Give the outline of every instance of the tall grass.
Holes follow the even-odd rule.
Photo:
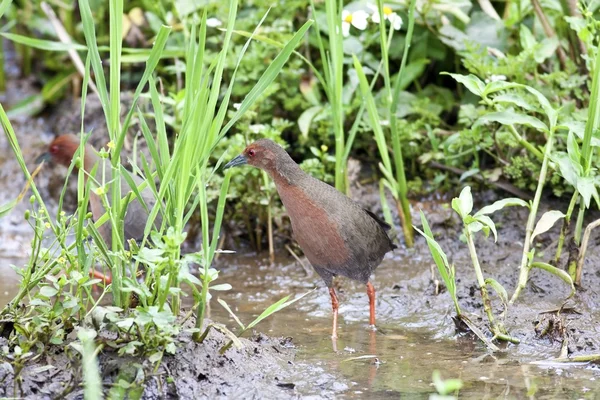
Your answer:
[[[411,1],[409,9],[409,20],[403,56],[399,70],[392,87],[392,72],[390,68],[388,52],[394,28],[387,30],[383,19],[383,0],[378,0],[379,13],[382,17],[380,25],[380,45],[382,57],[386,117],[389,122],[391,145],[391,158],[388,142],[381,120],[376,102],[359,59],[354,55],[354,65],[360,81],[360,88],[374,133],[375,140],[381,157],[380,169],[383,174],[382,182],[391,192],[395,200],[403,229],[406,246],[412,247],[414,242],[414,236],[410,206],[407,196],[407,184],[404,167],[402,148],[396,115],[401,86],[401,80],[407,60],[414,27],[414,18],[416,0]],[[382,204],[386,202],[385,196],[381,195]]]
[[[346,143],[346,137],[344,129],[344,106],[342,94],[343,90],[344,64],[342,22],[341,16],[343,7],[343,0],[325,0],[325,6],[328,36],[328,47],[326,46],[321,34],[320,26],[315,22],[315,31],[323,69],[322,74],[316,74],[322,80],[321,84],[324,90],[329,103],[331,118],[335,140],[335,187],[342,192],[347,192],[347,156],[351,143]],[[317,13],[314,0],[310,0],[313,16]]]

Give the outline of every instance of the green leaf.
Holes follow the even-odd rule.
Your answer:
[[[529,29],[525,24],[520,24],[519,35],[520,42],[521,46],[524,50],[528,50],[532,49],[536,46],[537,42],[535,38]]]
[[[570,130],[567,137],[567,153],[575,165],[581,165],[581,152],[578,145],[576,137]]]
[[[490,287],[494,289],[494,290],[498,295],[505,306],[506,307],[508,303],[508,295],[506,289],[498,282],[494,279],[492,278],[488,278],[486,279],[485,280],[485,284]]]
[[[470,74],[471,75],[463,75],[443,72],[442,74],[449,75],[458,82],[463,84],[466,88],[474,94],[480,97],[483,97],[484,90],[485,86],[484,82],[474,75]]]
[[[511,93],[504,93],[494,97],[492,101],[494,104],[499,103],[508,103],[513,104],[522,108],[528,111],[534,111],[535,109],[525,98],[517,94]]]
[[[598,197],[597,187],[596,187],[594,178],[590,176],[585,177],[577,177],[577,190],[581,195],[584,201],[586,208],[589,208],[591,199],[593,197],[597,199]]]
[[[548,231],[558,220],[566,216],[560,211],[554,210],[544,213],[536,225],[531,237],[531,241],[532,245],[534,238],[538,235]]]
[[[558,115],[558,111],[553,108],[548,100],[542,93],[535,89],[529,86],[524,85],[524,88],[536,97],[538,101],[546,113],[549,120],[549,125],[552,130],[556,125]]]
[[[452,201],[452,208],[460,215],[463,220],[471,213],[473,206],[473,200],[470,186],[466,186],[461,192],[458,198],[454,198]]]
[[[294,299],[288,301],[289,295],[283,298],[270,306],[245,328],[247,331],[257,325],[259,322],[273,314],[293,304],[314,291],[314,289],[299,296]]]
[[[307,109],[301,114],[297,121],[299,129],[302,134],[304,138],[308,138],[308,136],[312,122],[317,115],[323,111],[323,107],[319,105],[318,106],[314,106]]]
[[[550,38],[545,38],[542,42],[537,45],[534,51],[534,58],[536,62],[540,64],[555,54],[559,44],[557,37],[548,37]]]
[[[223,300],[219,298],[217,300],[221,306],[225,308],[231,316],[241,328],[243,330],[247,329],[245,327],[245,326],[237,316],[231,309],[227,303]]]
[[[226,284],[220,284],[212,286],[210,286],[210,290],[219,291],[227,291],[232,289],[232,287],[230,284],[224,283]]]
[[[580,164],[573,165],[573,161],[569,155],[563,152],[555,153],[551,155],[552,161],[556,163],[559,169],[561,176],[571,185],[575,188],[577,188],[578,175],[580,175],[577,170],[581,168]]]
[[[450,379],[442,380],[439,370],[435,370],[432,375],[433,384],[437,392],[441,395],[449,395],[460,390],[463,386],[463,382],[459,379]]]
[[[44,296],[49,298],[55,296],[58,292],[59,291],[55,288],[51,286],[42,286],[40,290],[40,294]]]
[[[531,116],[517,113],[513,111],[502,111],[500,112],[494,112],[484,115],[477,120],[476,124],[486,123],[491,122],[497,122],[504,125],[510,125],[517,124],[524,125],[532,127],[541,131],[548,132],[548,127],[543,122],[536,118]]]
[[[486,215],[491,214],[504,208],[510,206],[516,206],[529,207],[529,204],[525,201],[521,199],[517,198],[504,198],[506,199],[499,200],[495,202],[491,205],[485,206],[478,211],[474,216],[476,217],[482,215]]]
[[[480,215],[476,217],[476,218],[478,222],[487,227],[491,230],[494,236],[495,242],[497,242],[497,233],[494,222],[491,219],[491,218],[486,215]]]
[[[26,46],[42,50],[49,51],[66,51],[71,50],[86,51],[88,47],[75,43],[69,43],[57,42],[39,39],[32,38],[16,34],[5,32],[0,32],[0,36],[2,36],[16,43],[25,45]]]
[[[569,298],[574,294],[576,290],[572,279],[568,272],[543,262],[535,262],[531,264],[531,268],[536,268],[544,270],[558,277],[571,286],[571,293],[569,296]]]
[[[12,0],[3,0],[1,4],[0,2],[0,18],[2,17],[12,2]]]

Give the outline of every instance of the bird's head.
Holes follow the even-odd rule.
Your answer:
[[[278,169],[278,164],[289,160],[293,162],[285,150],[278,144],[268,139],[261,139],[247,146],[243,152],[224,166],[224,169],[247,164],[264,170],[268,172],[271,172]]]
[[[80,140],[75,134],[64,134],[55,138],[50,144],[47,151],[39,156],[36,160],[36,164],[44,161],[50,161],[58,163],[68,167],[71,163],[72,159],[80,144]]]

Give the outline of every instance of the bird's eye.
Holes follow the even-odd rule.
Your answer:
[[[254,149],[250,149],[248,152],[248,155],[251,157],[253,157],[255,154],[256,153]]]
[[[50,153],[53,154],[57,154],[59,151],[59,146],[57,145],[52,145],[50,148]]]

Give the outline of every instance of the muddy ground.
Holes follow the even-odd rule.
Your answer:
[[[145,399],[168,398],[194,399],[205,398],[273,398],[284,399],[296,397],[296,385],[291,378],[293,374],[312,375],[322,383],[325,395],[332,395],[335,377],[325,371],[294,363],[294,347],[289,338],[272,338],[258,333],[249,339],[241,339],[243,349],[231,348],[221,356],[218,351],[230,340],[216,329],[212,331],[201,345],[194,342],[188,334],[180,334],[176,355],[165,355],[160,366],[156,368],[149,362],[138,357],[118,357],[114,352],[102,351],[98,358],[104,393],[114,395],[121,389],[121,398],[139,393]],[[7,362],[0,364],[0,397],[24,397],[30,399],[84,399],[82,370],[80,358],[74,349],[50,345],[47,351],[37,362],[29,363],[21,372],[15,394],[14,368]],[[6,345],[6,339],[1,339],[0,345]],[[194,327],[191,321],[187,327]]]

